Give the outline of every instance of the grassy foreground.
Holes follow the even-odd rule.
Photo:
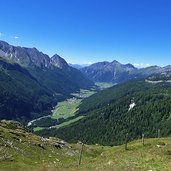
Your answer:
[[[82,162],[80,166],[78,166],[78,161],[80,148],[80,144],[73,144],[71,145],[67,143],[55,138],[51,138],[45,139],[31,133],[28,133],[26,129],[16,122],[10,121],[0,121],[0,171],[59,171],[73,171],[77,170],[90,171],[146,171],[171,171],[171,137],[166,138],[154,139],[145,139],[145,143],[144,147],[141,143],[141,140],[137,140],[129,143],[128,146],[128,150],[124,150],[124,145],[113,147],[107,147],[96,145],[84,145],[83,150]]]

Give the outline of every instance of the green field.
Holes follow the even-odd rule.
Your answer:
[[[98,82],[96,82],[95,85],[99,87],[101,90],[112,87],[113,86],[115,85],[112,83]]]
[[[53,109],[52,114],[53,112],[52,117],[53,119],[57,119],[62,118],[66,119],[70,117],[75,116],[77,111],[79,110],[78,106],[80,105],[82,100],[92,95],[97,92],[94,89],[90,90],[81,89],[80,92],[70,94],[73,96],[73,97],[62,102],[59,102],[55,108]],[[57,128],[63,127],[79,120],[83,118],[83,116],[79,116],[75,118],[68,121],[67,121],[55,126]]]
[[[81,102],[81,99],[73,98],[69,99],[65,100],[67,101],[59,102],[58,105],[54,108],[52,118],[56,119],[63,118],[65,119],[72,116],[75,116],[76,111],[77,113],[78,108],[77,108]]]

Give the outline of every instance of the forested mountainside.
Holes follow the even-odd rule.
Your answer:
[[[16,119],[20,120],[25,121],[29,119],[43,115],[47,115],[48,113],[55,104],[57,100],[60,100],[60,96],[54,95],[51,91],[40,84],[28,71],[17,64],[8,63],[8,62],[1,58],[0,59],[0,119]]]
[[[156,137],[159,129],[161,136],[166,136],[171,135],[171,78],[170,74],[153,75],[147,79],[132,81],[122,84],[114,86],[111,88],[104,90],[85,99],[79,107],[78,115],[84,115],[85,117],[79,121],[62,128],[56,129],[49,129],[40,131],[39,134],[43,135],[47,135],[56,136],[64,139],[71,142],[76,142],[78,139],[84,142],[91,144],[99,143],[105,145],[112,145],[121,144],[125,142],[125,136],[128,132],[129,139],[136,139],[142,136],[142,132],[147,137]]]
[[[0,106],[0,119],[10,119],[29,120],[32,118],[41,116],[46,114],[50,114],[52,107],[59,101],[68,97],[71,93],[80,89],[81,88],[89,88],[95,84],[83,76],[81,72],[74,68],[70,67],[64,59],[57,55],[55,55],[51,58],[47,55],[40,52],[35,48],[29,48],[17,47],[10,45],[4,41],[0,41],[0,89],[1,97]]]

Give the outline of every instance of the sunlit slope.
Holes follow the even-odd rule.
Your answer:
[[[143,146],[141,140],[141,139],[128,143],[128,148],[129,149],[125,150],[125,145],[111,147],[95,145],[84,145],[83,150],[81,163],[82,164],[78,165],[80,150],[80,144],[69,144],[59,139],[53,138],[46,138],[40,137],[28,132],[24,127],[17,122],[9,121],[0,121],[0,171],[19,171],[31,171],[29,170],[38,171],[54,171],[58,170],[63,171],[73,171],[77,170],[86,171],[88,170],[93,171],[95,170],[100,171],[130,171],[134,170],[141,171],[150,171],[148,170],[157,171],[171,171],[171,137],[165,138],[159,138],[145,139]]]

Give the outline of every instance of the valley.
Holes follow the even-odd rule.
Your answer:
[[[94,84],[97,85],[88,90],[84,89],[80,89],[80,91],[74,93],[70,93],[72,97],[65,100],[61,102],[57,102],[59,103],[54,107],[53,108],[52,113],[53,114],[42,117],[41,117],[29,122],[28,125],[32,127],[34,131],[39,131],[44,129],[59,128],[64,127],[81,119],[85,117],[83,116],[77,115],[78,109],[79,111],[79,106],[82,102],[83,99],[87,98],[92,95],[98,92],[99,91],[110,87],[114,85],[111,83],[100,83],[98,82]],[[45,124],[43,123],[46,122],[51,119],[54,121],[59,119],[60,123],[55,125],[56,124],[50,125],[51,123],[46,127],[40,126]]]
[[[170,154],[171,116],[171,77],[170,66],[164,67],[153,66],[141,69],[136,68],[130,64],[122,64],[115,60],[112,62],[99,62],[78,70],[68,65],[66,61],[58,55],[53,55],[51,58],[34,48],[16,47],[0,40],[0,48],[2,52],[0,59],[0,155],[0,160],[3,170],[15,170],[19,167],[24,170],[74,170],[117,170],[160,170],[168,170],[169,166]],[[84,142],[83,159],[82,164],[78,168],[78,161],[80,150],[80,142]],[[141,136],[145,134],[145,145],[141,146]],[[125,151],[125,141],[128,147]],[[12,120],[14,121],[7,121],[2,119]],[[161,159],[160,155],[165,158]]]
[[[41,1],[31,0],[0,0],[1,11],[0,16],[1,21],[0,34],[0,171],[171,171],[171,21],[171,0],[84,0],[45,0]]]
[[[156,137],[159,129],[161,130],[161,136],[170,136],[171,134],[170,130],[171,130],[171,90],[170,82],[166,82],[170,79],[171,75],[164,78],[164,75],[162,75],[163,81],[156,84],[152,84],[143,79],[141,80],[136,80],[114,86],[110,88],[103,90],[84,99],[79,106],[78,115],[85,117],[80,120],[70,124],[64,127],[57,128],[53,128],[50,130],[43,130],[36,132],[42,136],[53,136],[58,137],[67,141],[71,143],[75,143],[79,139],[84,142],[88,144],[93,144],[97,143],[103,145],[110,145],[110,146],[122,144],[125,142],[125,136],[128,132],[130,136],[130,141],[139,138],[143,134],[150,138],[151,137]],[[160,75],[151,77],[147,80],[161,80]]]

